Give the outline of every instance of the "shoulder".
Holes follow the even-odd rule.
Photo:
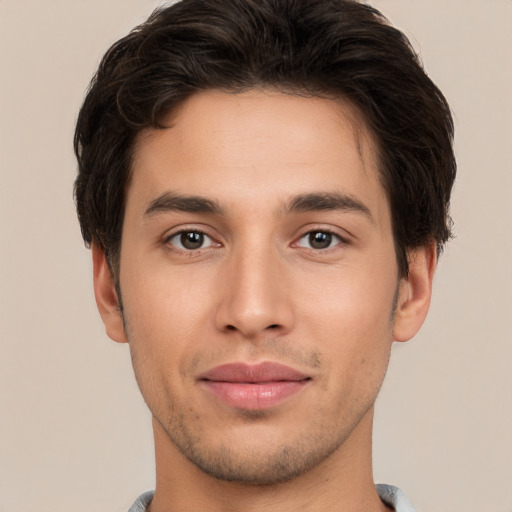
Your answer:
[[[379,496],[384,503],[394,508],[395,512],[416,512],[416,510],[404,492],[400,489],[394,486],[385,484],[377,484],[376,487]]]
[[[154,491],[148,491],[141,495],[134,503],[128,511],[129,512],[146,512],[147,508],[151,501],[153,497]]]

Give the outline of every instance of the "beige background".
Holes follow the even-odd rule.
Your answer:
[[[0,512],[126,511],[136,495],[153,486],[153,458],[149,416],[133,380],[127,347],[107,340],[93,302],[90,255],[82,245],[71,196],[75,167],[71,145],[74,121],[87,84],[107,46],[148,15],[158,2],[151,0],[0,0]],[[375,479],[403,486],[421,512],[512,512],[512,107],[511,96],[512,4],[511,0],[375,0],[375,4],[409,35],[425,61],[427,70],[450,100],[456,117],[459,176],[452,205],[457,235],[441,260],[430,318],[415,341],[395,347],[391,367],[377,407],[375,446]]]

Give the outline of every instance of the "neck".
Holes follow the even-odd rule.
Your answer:
[[[316,467],[289,481],[268,485],[250,485],[219,480],[205,473],[181,454],[158,422],[153,420],[156,456],[156,490],[149,512],[201,512],[205,510],[212,512],[294,512],[298,510],[306,512],[348,511],[381,512],[388,511],[377,495],[373,481],[372,468],[371,439],[373,412],[372,408],[340,447]]]

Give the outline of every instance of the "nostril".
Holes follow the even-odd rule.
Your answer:
[[[271,329],[275,329],[279,328],[279,325],[277,324],[274,324],[270,325],[266,328]]]

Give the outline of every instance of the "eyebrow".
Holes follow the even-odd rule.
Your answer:
[[[150,202],[144,213],[144,217],[150,217],[158,213],[175,212],[200,213],[207,214],[217,214],[219,215],[223,213],[221,206],[216,201],[198,196],[184,196],[176,194],[170,192],[166,192]]]
[[[320,211],[339,210],[360,213],[367,217],[373,223],[374,219],[369,208],[362,202],[351,195],[332,192],[330,193],[311,193],[299,195],[293,198],[284,209],[285,213],[299,213],[313,211]]]
[[[373,224],[374,219],[369,208],[359,200],[350,195],[333,192],[323,192],[321,193],[310,193],[298,195],[291,198],[281,211],[284,214],[320,211],[340,210],[364,214]],[[159,213],[174,212],[196,213],[207,214],[223,215],[224,211],[220,204],[214,200],[199,196],[185,196],[170,192],[166,192],[150,202],[144,213],[144,217],[150,217]]]

